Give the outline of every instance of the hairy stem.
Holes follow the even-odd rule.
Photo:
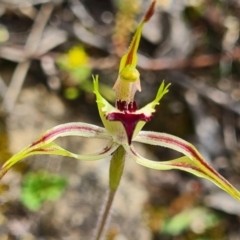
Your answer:
[[[107,201],[106,200],[106,205],[104,206],[103,213],[99,222],[99,223],[96,236],[94,239],[95,240],[100,240],[101,237],[104,231],[104,229],[106,225],[107,219],[108,221],[110,211],[113,201],[116,191],[114,191],[110,190],[108,194]]]
[[[105,226],[110,214],[110,210],[114,199],[115,194],[119,185],[122,175],[124,167],[125,159],[125,151],[124,149],[121,145],[113,154],[110,165],[109,176],[109,190],[107,198],[107,200],[104,206],[103,213],[100,217],[97,228],[96,236],[93,240],[100,240],[103,234]]]

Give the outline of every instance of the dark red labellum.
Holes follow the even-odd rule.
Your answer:
[[[116,106],[118,110],[126,112],[128,111],[129,112],[135,112],[138,108],[138,107],[135,101],[128,103],[125,101],[120,101],[120,100],[116,102]]]
[[[142,113],[140,114],[136,114],[129,112],[124,112],[118,113],[120,112],[114,112],[116,113],[111,113],[107,115],[107,119],[111,121],[118,121],[122,123],[125,129],[127,135],[129,146],[131,143],[133,134],[136,126],[139,121],[144,121],[146,122],[150,120],[151,118],[151,116],[149,117]]]

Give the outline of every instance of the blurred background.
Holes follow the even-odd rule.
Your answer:
[[[0,0],[0,165],[21,149],[33,141],[42,132],[61,123],[80,121],[101,125],[92,89],[92,74],[99,74],[101,92],[109,101],[114,102],[113,85],[117,77],[120,58],[126,50],[137,25],[150,3],[145,0],[67,0]],[[171,84],[170,91],[163,99],[152,121],[147,124],[145,129],[173,134],[193,143],[213,166],[236,187],[240,190],[240,149],[239,145],[240,129],[240,49],[239,45],[240,17],[240,4],[238,0],[159,0],[153,18],[145,25],[139,51],[139,70],[141,74],[142,92],[137,94],[138,105],[142,106],[152,100],[162,79]],[[36,156],[16,165],[3,179],[0,184],[0,240],[40,240],[60,239],[69,240],[90,239],[107,192],[109,159],[90,163],[57,156]],[[211,183],[184,172],[174,171],[161,172],[143,168],[128,159],[121,184],[115,199],[106,240],[240,240],[240,205],[234,200]],[[74,138],[65,138],[58,141],[64,147],[77,153],[91,153],[106,143],[98,140]],[[174,152],[166,149],[138,144],[138,148],[144,156],[157,161],[170,159],[179,156]]]

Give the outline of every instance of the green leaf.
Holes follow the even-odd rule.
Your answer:
[[[81,86],[81,84],[84,84],[87,80],[87,82],[91,82],[91,80],[89,79],[91,75],[91,69],[89,67],[85,66],[81,66],[73,70],[69,71],[72,76],[76,82],[77,83]]]
[[[76,87],[69,87],[64,90],[64,95],[66,99],[70,100],[74,100],[79,97],[80,93],[79,89]]]
[[[24,177],[21,194],[21,202],[29,209],[35,211],[39,209],[42,205],[44,202],[58,199],[61,195],[65,189],[67,184],[67,180],[64,178],[56,174],[51,174],[47,172],[43,171],[38,171],[40,172],[33,172],[29,173]]]
[[[194,224],[199,224],[200,228],[196,231],[203,232],[208,229],[214,227],[219,221],[219,219],[217,215],[204,208],[200,208],[187,209],[174,216],[170,219],[166,221],[162,229],[161,228],[161,232],[171,235],[178,235],[185,231],[185,230],[192,229],[194,228]]]

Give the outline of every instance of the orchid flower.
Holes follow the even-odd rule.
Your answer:
[[[118,78],[113,88],[116,94],[115,107],[108,103],[101,95],[98,88],[98,76],[93,76],[94,84],[94,91],[99,112],[104,128],[86,123],[76,122],[59,125],[45,132],[35,141],[8,160],[2,167],[0,173],[1,178],[14,164],[27,157],[38,154],[50,154],[71,157],[85,161],[93,161],[103,159],[111,156],[110,170],[109,175],[109,188],[111,193],[115,193],[119,185],[123,170],[125,159],[130,159],[145,167],[158,170],[167,170],[176,169],[185,171],[193,174],[199,177],[207,179],[211,181],[230,195],[240,202],[240,192],[235,188],[222,176],[207,163],[202,156],[193,145],[175,136],[165,133],[142,131],[143,126],[152,118],[156,107],[162,98],[169,90],[169,86],[163,81],[158,90],[155,99],[144,107],[139,109],[134,99],[135,91],[141,91],[140,74],[136,68],[137,62],[137,52],[143,26],[151,17],[154,11],[155,1],[153,1],[139,26],[138,27],[128,50],[126,54],[122,57],[120,64]],[[67,136],[77,136],[82,137],[104,139],[108,140],[108,145],[99,151],[89,155],[82,155],[71,152],[61,147],[54,142],[57,138]],[[137,142],[169,148],[182,153],[182,157],[176,159],[165,161],[154,161],[141,156],[131,143]],[[113,199],[114,194],[112,194],[109,201],[108,206]]]

